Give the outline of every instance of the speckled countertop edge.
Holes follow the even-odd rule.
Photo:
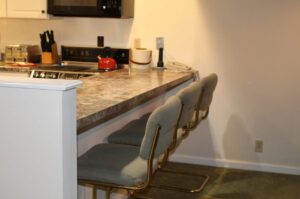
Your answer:
[[[145,70],[147,71],[136,70],[129,76],[126,70],[117,71],[101,74],[87,78],[81,79],[83,82],[83,86],[77,90],[77,132],[80,134],[87,130],[107,121],[146,102],[175,87],[193,78],[195,74],[193,71],[185,72],[177,72],[169,70],[164,71],[154,70]]]
[[[7,72],[16,72],[25,73],[29,73],[31,69],[31,67],[27,67],[26,65],[26,67],[14,66],[8,66],[3,63],[1,65],[1,61],[0,63],[0,71]]]

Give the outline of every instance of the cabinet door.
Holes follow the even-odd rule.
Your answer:
[[[7,17],[16,18],[39,18],[44,19],[48,17],[47,12],[47,0],[7,0]]]
[[[5,17],[6,15],[6,0],[0,0],[0,17]]]

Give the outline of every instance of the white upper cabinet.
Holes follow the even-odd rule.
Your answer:
[[[0,17],[5,17],[6,15],[6,1],[8,0],[0,0]]]
[[[6,1],[6,17],[11,18],[33,18],[44,19],[48,18],[47,11],[47,0],[0,0],[0,2],[5,1]]]

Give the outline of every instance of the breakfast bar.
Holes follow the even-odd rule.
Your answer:
[[[132,119],[129,113],[136,112],[140,114],[145,114],[144,105],[165,95],[191,82],[195,76],[195,71],[160,70],[151,69],[147,70],[132,70],[125,69],[116,71],[96,74],[76,80],[42,79],[23,77],[12,77],[0,76],[0,82],[1,98],[6,102],[1,104],[6,111],[0,113],[0,117],[4,122],[0,127],[3,139],[0,143],[2,149],[0,155],[2,163],[1,176],[6,176],[6,181],[0,180],[1,187],[6,190],[5,195],[9,198],[18,198],[22,195],[28,198],[62,199],[85,198],[90,193],[80,186],[77,192],[76,167],[77,157],[96,144],[104,141],[107,135]],[[20,68],[20,72],[16,67],[0,67],[0,71],[22,73],[29,73],[32,68]],[[19,164],[10,164],[15,161]],[[12,183],[7,183],[8,178]],[[47,181],[47,187],[43,182]],[[149,108],[147,112],[153,110]]]
[[[170,69],[164,70],[151,69],[147,70],[131,70],[130,75],[126,69],[112,72],[104,73],[81,79],[83,84],[77,91],[77,155],[80,156],[95,145],[103,142],[107,142],[107,136],[113,132],[121,128],[129,122],[152,110],[163,103],[171,95],[175,94],[180,88],[184,87],[192,81],[195,77],[195,71],[178,71]],[[78,191],[78,199],[91,198],[91,190],[83,186],[79,186]]]
[[[107,121],[117,116],[162,94],[191,79],[195,78],[195,71],[181,71],[170,69],[164,70],[158,69],[136,70],[126,68],[121,70],[113,71],[107,73],[87,72],[85,73],[92,76],[79,79],[84,83],[77,91],[77,132],[80,134],[87,130]],[[40,67],[26,67],[10,66],[0,63],[0,76],[13,76],[24,77],[29,76],[32,70],[40,69]]]

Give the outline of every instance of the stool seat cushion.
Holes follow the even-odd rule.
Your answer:
[[[90,149],[87,153],[78,158],[78,179],[83,180],[97,181],[110,184],[123,185],[127,186],[131,186],[143,183],[147,176],[147,161],[143,159],[139,156],[140,148],[133,146],[117,144],[98,144]]]
[[[107,139],[109,143],[122,144],[137,146],[140,146],[142,142],[144,135],[147,122],[148,118],[149,118],[150,114],[147,114],[145,115],[139,119],[131,121],[119,130],[116,131],[110,135],[109,135]]]

